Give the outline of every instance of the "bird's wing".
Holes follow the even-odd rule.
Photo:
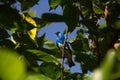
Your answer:
[[[63,39],[64,41],[65,37],[63,33],[59,33],[58,36],[59,39]]]
[[[68,43],[67,41],[66,43],[66,47],[65,48],[69,50],[70,54],[72,54],[72,52]]]

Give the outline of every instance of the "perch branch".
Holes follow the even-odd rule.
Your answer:
[[[61,72],[61,80],[64,80],[64,61],[65,55],[65,51],[64,51],[66,43],[68,36],[68,27],[66,27],[66,30],[65,35],[66,33],[64,43],[62,47],[62,59]]]

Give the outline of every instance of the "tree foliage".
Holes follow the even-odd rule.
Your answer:
[[[80,63],[80,67],[82,71],[82,73],[71,73],[68,69],[64,69],[64,80],[119,80],[120,78],[120,68],[119,70],[120,64],[120,1],[118,0],[48,0],[49,6],[49,10],[53,10],[57,8],[59,6],[62,8],[63,14],[61,15],[54,13],[43,13],[41,18],[35,17],[36,16],[31,16],[28,10],[38,3],[40,0],[0,0],[0,56],[0,80],[60,80],[61,75],[60,68],[61,65],[59,61],[61,58],[61,54],[54,43],[52,41],[46,40],[45,39],[45,34],[40,37],[38,37],[38,31],[42,28],[54,22],[64,22],[68,28],[68,32],[73,32],[77,27],[82,28],[77,30],[76,35],[70,42],[75,60],[75,62]],[[93,72],[93,76],[91,76],[86,72],[90,71]],[[18,2],[20,4],[19,6],[15,6]],[[102,23],[100,23],[101,19],[103,19]],[[83,36],[87,34],[87,37]],[[114,48],[111,50],[109,49]],[[17,8],[20,7],[20,9]],[[110,50],[109,52],[107,51]]]

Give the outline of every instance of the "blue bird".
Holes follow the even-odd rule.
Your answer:
[[[72,59],[72,52],[69,46],[68,42],[66,42],[65,49],[64,48],[65,56],[67,59],[69,67],[71,67],[75,65]],[[60,51],[62,51],[62,47],[64,43],[65,38],[64,34],[60,32],[56,32],[57,37],[56,42],[56,44]]]

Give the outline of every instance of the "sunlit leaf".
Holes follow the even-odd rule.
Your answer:
[[[49,3],[50,9],[54,9],[63,1],[61,0],[49,0]]]
[[[33,74],[28,74],[27,78],[24,80],[53,80],[41,74],[35,74],[31,73]]]
[[[46,40],[44,44],[50,48],[51,49],[56,49],[58,47],[54,44],[56,43],[53,43],[53,42],[49,40],[49,42],[47,39],[47,42]]]
[[[28,13],[31,17],[35,17],[36,16],[36,12],[34,11],[29,11]]]
[[[106,26],[106,22],[102,24],[97,28],[102,29],[108,27]]]
[[[32,29],[29,31],[28,32],[29,35],[32,40],[35,40],[37,32],[37,28],[33,28],[35,29]]]
[[[27,20],[26,21],[34,26],[34,28],[29,30],[28,33],[28,34],[32,40],[35,40],[36,35],[37,31],[37,25],[35,21],[30,17],[26,16],[23,14],[22,15],[23,19]]]
[[[0,78],[2,78],[2,80],[23,80],[25,76],[25,65],[24,60],[20,59],[20,57],[16,52],[6,49],[0,49]]]
[[[31,24],[35,27],[37,27],[36,22],[35,23],[34,19],[31,19],[33,18],[29,16],[25,16],[24,14],[22,14],[22,18],[26,20],[27,22]]]

